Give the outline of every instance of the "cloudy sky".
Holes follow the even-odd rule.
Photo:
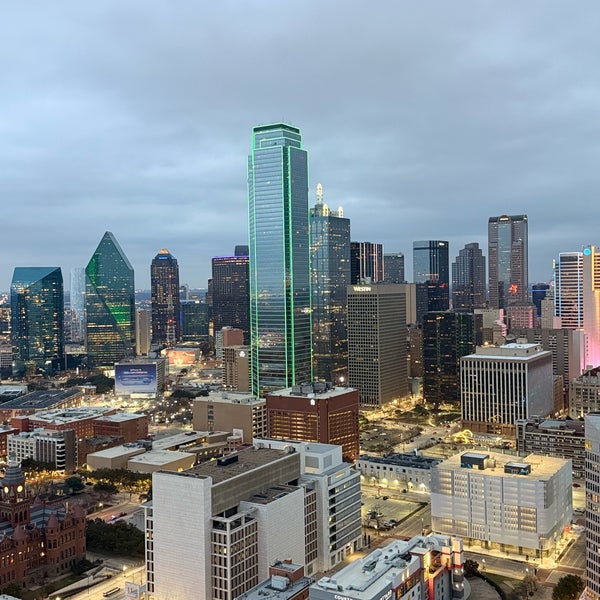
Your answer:
[[[342,207],[352,222],[352,239],[384,242],[386,251],[404,251],[409,275],[414,239],[448,239],[452,258],[466,242],[478,241],[487,250],[487,218],[498,214],[529,214],[530,282],[548,280],[557,252],[578,250],[586,243],[600,243],[598,200],[600,185],[600,49],[599,2],[448,0],[370,2],[347,0],[225,1],[105,1],[99,2],[29,2],[4,5],[0,26],[0,191],[2,207],[0,290],[8,290],[14,266],[62,266],[67,286],[70,268],[86,264],[106,229],[113,232],[135,268],[137,288],[149,287],[149,262],[163,246],[179,260],[182,281],[202,288],[210,274],[210,256],[232,253],[235,244],[246,243],[246,164],[252,125],[284,120],[300,128],[310,159],[311,206],[317,182],[323,183],[326,203]]]

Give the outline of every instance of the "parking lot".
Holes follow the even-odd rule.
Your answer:
[[[409,517],[423,508],[424,504],[408,498],[402,497],[402,494],[395,494],[383,488],[379,493],[376,487],[372,489],[363,487],[361,499],[362,505],[362,523],[365,528],[382,531],[399,530],[402,528],[402,523]]]

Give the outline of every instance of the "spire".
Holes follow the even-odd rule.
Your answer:
[[[322,184],[318,183],[316,187],[316,194],[317,204],[323,204],[323,191]]]

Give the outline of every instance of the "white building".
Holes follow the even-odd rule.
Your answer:
[[[7,436],[8,454],[13,456],[19,464],[25,459],[29,459],[53,465],[54,469],[71,473],[77,468],[77,450],[75,434],[73,430],[58,431],[41,429],[37,429],[32,432],[23,432]]]
[[[432,469],[431,505],[432,531],[459,536],[470,543],[528,556],[547,556],[552,552],[572,518],[572,465],[570,460],[532,454],[522,459],[498,453],[467,452],[449,458]]]
[[[585,416],[586,477],[586,565],[587,595],[585,596],[586,600],[600,600],[600,554],[597,550],[600,546],[600,478],[599,474],[600,468],[600,414],[592,414]]]
[[[411,453],[404,454],[392,454],[382,457],[363,455],[356,461],[356,468],[361,472],[361,484],[393,489],[411,490],[429,493],[431,481],[431,470],[433,466],[439,463],[441,459],[422,456]]]
[[[584,372],[578,377],[571,381],[569,387],[569,416],[574,419],[578,419],[591,413],[600,411],[600,367],[598,366]]]
[[[268,577],[269,566],[276,560],[284,558],[305,566],[307,575],[332,566],[360,547],[360,491],[357,473],[347,464],[341,463],[341,447],[317,444],[288,443],[277,440],[261,439],[252,447],[179,473],[159,471],[153,474],[153,500],[145,506],[147,537],[146,557],[148,588],[156,600],[187,600],[191,598],[217,598],[228,600],[240,595]],[[337,533],[337,537],[322,537],[332,531]]]
[[[513,343],[500,346],[486,346],[478,347],[475,354],[465,356],[460,359],[462,426],[475,432],[501,434],[507,436],[514,436],[516,420],[538,416],[548,416],[552,414],[554,406],[554,398],[552,352],[543,351],[541,345],[526,343]]]
[[[396,540],[352,563],[331,577],[323,577],[310,587],[310,600],[385,600],[393,598],[397,600],[458,600],[464,597],[463,570],[463,551],[461,539],[438,535],[412,537],[409,541]]]

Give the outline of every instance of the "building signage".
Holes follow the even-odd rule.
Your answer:
[[[356,292],[371,292],[372,290],[371,286],[353,286],[353,291]]]

